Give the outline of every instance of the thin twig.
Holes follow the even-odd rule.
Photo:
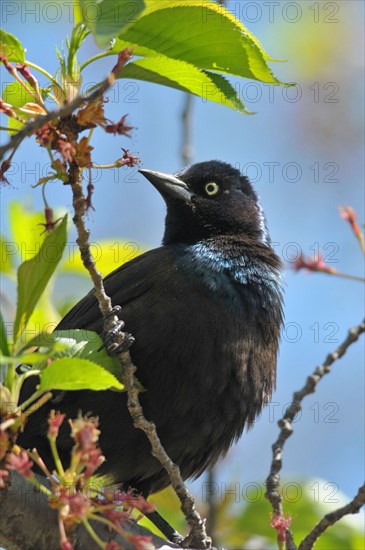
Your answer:
[[[291,403],[287,408],[283,417],[278,423],[280,430],[278,438],[272,447],[273,456],[269,475],[266,480],[266,497],[271,503],[274,513],[278,515],[283,515],[282,498],[279,492],[280,476],[280,472],[282,465],[282,453],[285,442],[293,433],[292,423],[296,415],[301,409],[301,401],[308,395],[315,392],[316,387],[320,379],[331,371],[331,367],[334,362],[342,357],[353,343],[358,340],[359,336],[365,332],[365,320],[357,326],[349,330],[347,337],[338,348],[327,356],[323,364],[317,367],[313,373],[307,379],[305,384],[302,389],[293,394],[293,398]],[[292,538],[290,531],[288,530],[291,542]]]
[[[357,495],[346,505],[324,516],[307,536],[302,540],[297,550],[311,550],[315,542],[326,529],[341,519],[345,515],[358,513],[360,509],[365,503],[365,485],[362,485],[359,489]]]
[[[327,275],[329,274],[338,277],[348,279],[354,281],[363,283],[365,282],[365,278],[358,276],[345,273],[334,270],[333,272],[326,271],[322,271],[322,273],[326,273]],[[321,270],[317,270],[320,272],[321,272]]]

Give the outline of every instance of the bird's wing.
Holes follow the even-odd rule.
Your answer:
[[[173,247],[164,246],[147,252],[124,264],[108,275],[104,280],[105,291],[112,301],[113,305],[124,307],[147,293],[152,289],[162,284],[161,275],[165,279],[168,271],[174,269],[173,256]],[[75,328],[94,330],[100,333],[102,332],[103,320],[93,289],[75,305],[60,322],[56,329],[63,330]]]

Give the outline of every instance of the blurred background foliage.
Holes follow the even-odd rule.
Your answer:
[[[358,246],[337,214],[337,206],[348,203],[356,209],[361,223],[364,219],[364,142],[363,26],[364,4],[362,0],[343,0],[335,2],[254,2],[244,0],[226,2],[227,8],[255,34],[274,58],[288,61],[274,67],[280,80],[297,82],[297,86],[286,91],[266,85],[231,79],[249,110],[259,113],[249,117],[200,100],[192,101],[191,149],[193,162],[217,158],[234,164],[250,177],[262,198],[276,249],[286,263],[286,322],[278,365],[278,388],[271,405],[216,470],[214,479],[219,489],[216,495],[215,542],[231,548],[275,548],[275,533],[270,527],[270,509],[262,494],[259,499],[240,496],[237,503],[226,488],[256,484],[263,488],[271,457],[270,446],[277,434],[276,423],[292,394],[319,362],[343,340],[349,327],[361,321],[364,293],[362,285],[321,275],[295,275],[291,268],[300,251],[307,255],[323,249],[336,269],[361,275],[362,264]],[[296,542],[327,511],[333,510],[355,494],[363,476],[364,384],[362,343],[357,343],[311,397],[307,398],[284,453],[283,482],[296,483],[303,489],[298,502],[285,501],[284,511],[292,513]],[[89,213],[89,224],[101,271],[106,273],[144,250],[159,245],[163,228],[164,206],[152,188],[132,169],[94,171],[94,211]],[[177,171],[182,165],[181,115],[185,100],[183,93],[132,80],[119,82],[108,94],[107,114],[113,120],[128,112],[128,122],[135,126],[131,140],[107,138],[103,132],[95,130],[95,162],[112,163],[120,154],[120,146],[140,155],[144,167],[165,171]],[[23,144],[8,175],[12,185],[1,190],[1,234],[16,247],[4,257],[3,270],[9,275],[3,280],[1,292],[7,318],[11,320],[15,299],[14,268],[33,249],[42,231],[42,202],[40,191],[30,189],[39,177],[47,175],[49,163],[35,143]],[[59,10],[38,2],[17,2],[3,14],[5,28],[19,37],[28,49],[27,57],[44,64],[51,73],[56,68],[55,44],[61,44],[72,25],[71,3],[58,2]],[[82,273],[72,229],[64,262],[57,272],[57,280],[32,318],[33,328],[57,319],[92,286]],[[364,515],[358,515],[330,528],[315,548],[363,550],[365,543],[362,532]],[[179,529],[184,530],[175,497],[168,490],[153,497],[160,511]],[[57,215],[72,208],[68,187],[53,183],[47,186],[47,198]],[[91,85],[108,73],[114,61],[103,60],[85,75],[84,87]],[[203,501],[205,476],[191,484],[204,514],[208,505]],[[85,49],[85,59],[100,51],[90,38]],[[333,484],[336,499],[328,501],[331,491],[326,480]],[[316,497],[312,481],[317,478],[320,490]]]
[[[209,532],[216,546],[230,549],[257,550],[273,550],[277,548],[276,533],[270,526],[271,506],[264,497],[265,490],[264,485],[249,488],[244,493],[244,497],[237,506],[238,491],[235,493],[234,481],[226,487],[232,491],[217,500],[215,514],[215,530]],[[335,507],[344,505],[348,499],[343,495],[337,496],[336,503],[324,503],[314,502],[315,491],[320,484],[324,484],[323,480],[299,480],[294,484],[290,480],[287,484],[284,477],[283,486],[290,489],[283,492],[284,508],[292,517],[291,528],[294,534],[294,539],[297,544],[304,538],[318,521]],[[362,532],[351,519],[345,518],[342,522],[329,529],[316,542],[315,548],[321,550],[337,550],[352,549],[361,550],[364,546],[364,537]],[[170,487],[159,494],[152,496],[149,500],[154,503],[161,514],[166,518],[181,532],[187,534],[182,516],[179,512],[179,502]],[[144,519],[140,522],[158,534],[156,529],[148,520]],[[209,507],[203,504],[199,507],[203,515],[209,516]],[[310,486],[314,490],[307,490]]]

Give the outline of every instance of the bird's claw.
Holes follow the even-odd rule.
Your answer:
[[[123,341],[119,344],[113,340],[122,329],[124,326],[124,322],[122,328],[120,328],[119,325],[110,331],[107,336],[104,344],[107,350],[110,355],[118,355],[121,353],[128,351],[128,350],[134,342],[135,340],[133,336],[130,333],[124,332],[124,337]]]
[[[122,308],[121,306],[117,305],[112,307],[110,312],[104,315],[104,319],[109,319],[109,318],[114,316],[118,317],[120,312],[121,312]]]
[[[107,351],[110,355],[117,355],[127,351],[135,341],[134,337],[130,333],[124,332],[124,336],[123,341],[119,343],[115,341],[119,336],[120,333],[123,332],[125,325],[124,321],[120,320],[115,323],[115,325],[110,330],[104,331],[102,339],[103,339],[103,344],[98,351],[99,351],[105,347]],[[122,308],[118,305],[113,307],[111,311],[105,316],[106,319],[117,316],[117,317]]]

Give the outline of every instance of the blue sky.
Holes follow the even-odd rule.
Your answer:
[[[364,285],[319,274],[292,273],[290,264],[299,252],[310,255],[319,249],[324,251],[327,260],[340,271],[361,275],[363,264],[359,247],[348,226],[338,215],[338,205],[350,205],[356,209],[360,222],[364,221],[363,65],[362,36],[363,2],[348,0],[331,3],[339,9],[335,12],[325,11],[323,3],[292,3],[228,2],[228,6],[259,39],[272,57],[288,61],[270,65],[280,80],[299,83],[296,88],[286,91],[239,79],[233,82],[250,110],[256,111],[257,115],[245,116],[223,107],[193,98],[193,161],[219,159],[236,165],[251,178],[261,198],[276,249],[288,266],[285,275],[285,325],[279,359],[277,389],[271,406],[265,410],[252,431],[243,438],[218,469],[218,483],[262,483],[269,470],[270,448],[278,433],[276,421],[294,391],[302,387],[306,377],[345,337],[348,329],[361,321],[363,314]],[[362,481],[364,467],[364,385],[363,362],[364,342],[363,337],[333,368],[333,372],[321,381],[316,392],[304,401],[302,415],[285,449],[283,475],[287,480],[322,478],[335,484],[339,491],[353,495]],[[108,118],[117,120],[126,113],[134,129],[130,140],[111,137],[99,131],[95,131],[94,162],[111,163],[120,156],[120,146],[140,155],[144,168],[175,172],[181,168],[181,115],[185,96],[180,92],[146,83],[121,80],[110,94],[106,110]],[[124,169],[119,172],[103,172],[95,183],[94,203],[97,207],[88,220],[94,242],[103,239],[131,241],[148,248],[158,247],[163,233],[164,203],[152,187],[142,176]],[[56,21],[55,12],[35,8],[35,13],[25,12],[21,1],[15,14],[6,13],[5,29],[15,34],[28,49],[27,57],[52,72],[56,68],[55,44],[61,45],[66,33],[70,33],[69,6],[62,2],[62,18]],[[1,189],[2,234],[8,234],[7,210],[11,201],[24,201],[42,209],[41,191],[30,189],[49,162],[39,147],[26,141],[19,150],[9,177],[14,187]],[[54,185],[47,188],[47,197],[52,207],[65,206],[71,210],[71,197],[67,186]],[[85,83],[98,81],[113,67],[113,59],[99,62],[86,72]],[[90,38],[83,54],[85,58],[99,51]],[[201,493],[202,483],[201,479],[192,485],[197,493]],[[70,297],[70,288],[64,288],[65,297]]]

